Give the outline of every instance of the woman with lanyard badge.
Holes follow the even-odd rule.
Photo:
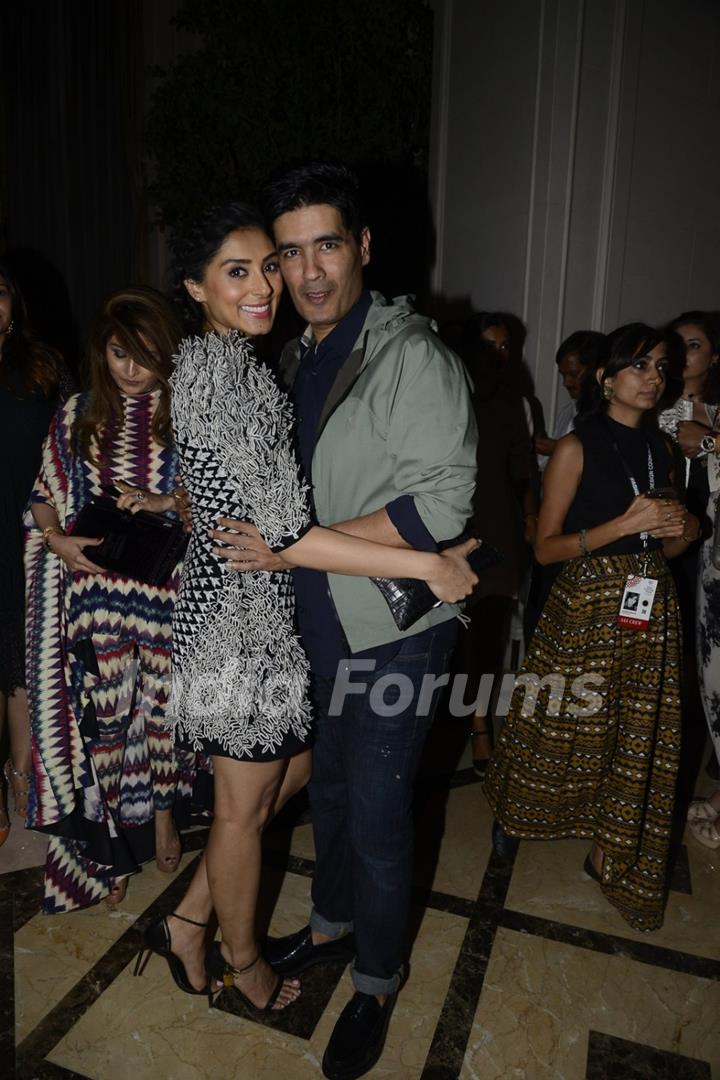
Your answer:
[[[518,839],[585,838],[593,843],[584,868],[633,929],[654,930],[662,925],[667,861],[680,742],[680,637],[677,601],[666,558],[680,554],[699,534],[699,522],[679,504],[672,488],[672,456],[662,437],[646,425],[663,391],[671,339],[644,324],[630,324],[611,334],[596,379],[586,380],[575,432],[560,440],[546,472],[535,553],[541,564],[564,562],[534,635],[485,782],[485,791],[496,818],[493,837],[496,850],[506,855]]]

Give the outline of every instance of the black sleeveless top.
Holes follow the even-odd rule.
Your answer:
[[[655,488],[669,487],[672,462],[670,450],[657,432],[643,428],[630,428],[604,415],[577,420],[574,435],[581,440],[583,451],[583,471],[577,493],[564,522],[563,532],[569,534],[600,525],[625,512],[635,495],[627,473],[633,476],[641,494],[649,490],[648,446],[652,456]],[[592,555],[635,554],[644,551],[640,535],[631,535],[592,551]],[[648,551],[662,547],[662,541],[648,537]]]

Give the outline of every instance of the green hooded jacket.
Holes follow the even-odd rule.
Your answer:
[[[421,520],[436,541],[450,540],[462,532],[471,513],[475,483],[477,435],[468,377],[459,358],[440,341],[430,320],[414,311],[408,297],[388,301],[375,292],[359,338],[336,379],[324,407],[312,463],[313,494],[318,523],[327,526],[374,512],[404,494],[412,495]],[[369,578],[328,574],[331,597],[352,652],[357,652],[408,636],[453,617],[459,609],[454,605],[441,604],[403,633],[397,629],[383,596]],[[300,365],[300,339],[293,339],[283,350],[279,372],[286,386],[291,389]]]

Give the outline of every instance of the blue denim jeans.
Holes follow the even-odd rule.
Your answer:
[[[341,664],[337,678],[315,678],[316,737],[312,777],[309,787],[317,862],[312,889],[313,908],[311,927],[334,938],[354,928],[356,943],[353,981],[356,989],[367,994],[391,993],[399,986],[405,955],[413,860],[412,788],[422,750],[441,691],[423,682],[425,676],[447,673],[453,642],[430,631],[404,642],[386,667],[355,673],[351,682],[367,684],[363,693],[338,693],[336,682],[342,686],[345,675]],[[339,715],[330,715],[340,703]]]

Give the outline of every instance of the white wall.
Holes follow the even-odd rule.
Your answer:
[[[436,50],[431,171],[438,255],[434,273],[434,290],[448,301],[467,296],[476,308],[512,310],[528,322],[528,355],[549,425],[565,398],[555,379],[554,352],[562,337],[579,328],[608,329],[628,320],[662,321],[691,306],[720,307],[720,2],[714,0],[521,0],[436,0]]]

